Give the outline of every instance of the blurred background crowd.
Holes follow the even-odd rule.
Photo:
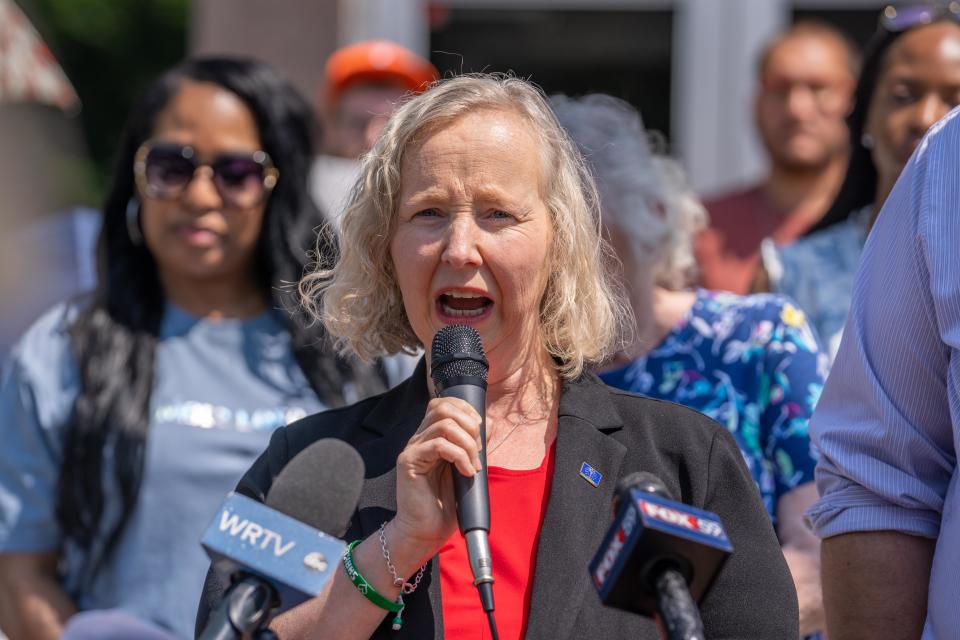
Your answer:
[[[410,86],[397,80],[392,88],[337,101],[335,82],[324,73],[324,63],[339,46],[383,37],[432,63],[440,76],[471,71],[505,71],[534,81],[549,94],[609,93],[638,107],[646,127],[662,136],[666,149],[684,165],[695,193],[709,199],[737,192],[744,200],[721,198],[707,204],[717,220],[715,231],[700,238],[704,284],[745,293],[755,272],[760,241],[767,236],[780,243],[806,233],[830,203],[844,171],[847,149],[843,122],[858,64],[857,53],[875,31],[881,0],[622,0],[579,2],[453,0],[444,3],[421,0],[295,1],[276,7],[260,2],[161,0],[139,3],[83,1],[4,0],[0,99],[4,148],[18,151],[3,158],[3,260],[28,265],[39,235],[60,237],[59,265],[46,259],[28,269],[7,268],[4,274],[34,272],[45,287],[26,286],[22,278],[4,279],[0,307],[0,351],[6,351],[38,310],[93,282],[88,252],[74,250],[93,241],[98,209],[109,182],[109,168],[129,105],[153,77],[188,54],[222,53],[252,56],[268,63],[288,77],[321,117],[320,150],[311,190],[326,213],[333,216],[352,176],[351,164],[363,147],[354,113],[378,112]],[[769,79],[758,75],[759,58],[772,38],[793,24],[815,21],[812,32],[834,26],[839,32],[821,34],[833,52],[800,43],[782,51]],[[787,105],[779,105],[790,82],[818,82],[817,99],[828,100],[821,122],[800,122]],[[808,148],[790,149],[791,128],[802,128]],[[757,224],[729,212],[736,210],[764,210]],[[744,224],[752,228],[733,239],[724,238],[727,227]],[[346,60],[337,72],[350,74],[349,66],[366,63]],[[50,214],[68,214],[71,228]]]
[[[314,411],[353,401],[402,381],[417,362],[413,354],[398,354],[367,365],[338,356],[296,310],[290,289],[308,265],[333,260],[338,252],[336,228],[366,154],[398,101],[443,77],[472,72],[505,72],[540,85],[597,178],[606,234],[624,267],[623,282],[636,319],[636,339],[598,372],[607,384],[687,404],[734,432],[780,540],[800,597],[801,631],[809,636],[825,629],[819,577],[819,542],[802,518],[817,498],[813,472],[817,460],[806,429],[843,334],[863,242],[899,175],[925,131],[960,102],[960,4],[940,2],[897,11],[881,0],[238,0],[0,0],[0,358],[7,360],[0,414],[25,430],[0,440],[0,563],[0,580],[49,579],[48,603],[65,619],[74,608],[114,603],[138,578],[115,559],[136,556],[147,543],[122,539],[147,530],[152,522],[135,508],[137,500],[178,501],[194,486],[144,446],[147,426],[168,423],[257,434],[226,455],[227,440],[212,445],[156,440],[172,452],[209,445],[218,476],[206,486],[212,503],[235,483],[275,427]],[[236,232],[239,244],[216,264],[187,268],[156,221],[177,197],[199,208],[229,205],[254,211],[256,229],[177,228],[201,245],[208,234]],[[254,373],[240,383],[261,406],[237,408],[234,395],[203,380],[168,383],[162,373],[221,361],[225,372],[240,355]],[[203,573],[142,601],[139,609],[196,602]],[[222,348],[192,328],[208,317],[262,321],[237,326],[233,346]],[[117,465],[118,513],[108,517],[110,496],[89,474],[121,453],[134,463]],[[50,308],[90,289],[93,298],[33,324]],[[0,620],[14,637],[25,617],[0,603]],[[191,625],[171,613],[157,622],[187,636]],[[143,471],[144,460],[171,475],[158,479]],[[207,193],[196,186],[200,168],[210,174]],[[189,397],[187,390],[209,386],[209,397]],[[127,376],[119,384],[106,372],[112,366]],[[211,153],[233,144],[245,154]],[[218,286],[194,286],[212,274]]]

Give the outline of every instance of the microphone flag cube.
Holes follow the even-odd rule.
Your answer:
[[[219,578],[226,584],[237,571],[252,574],[269,581],[277,591],[281,604],[279,611],[287,610],[319,594],[338,566],[346,549],[346,543],[238,493],[231,493],[223,503],[201,539],[201,543],[212,561]]]
[[[657,610],[656,591],[651,581],[666,562],[681,572],[687,580],[693,601],[700,601],[733,548],[717,515],[634,488],[629,493],[629,499],[623,500],[611,526],[589,566],[590,574],[603,604],[653,617]]]

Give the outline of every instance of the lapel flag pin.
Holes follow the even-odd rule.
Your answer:
[[[588,482],[595,487],[598,487],[603,475],[587,463],[583,461],[579,474],[582,477]]]

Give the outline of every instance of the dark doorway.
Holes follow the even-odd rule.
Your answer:
[[[641,110],[647,128],[670,134],[672,11],[455,9],[434,6],[431,10],[431,60],[443,74],[480,71],[493,72],[510,72],[535,82],[547,92],[577,95],[593,92],[605,92],[627,100]]]

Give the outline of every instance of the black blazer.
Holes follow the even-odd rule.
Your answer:
[[[541,531],[526,636],[527,640],[603,639],[659,639],[657,628],[649,619],[602,606],[586,569],[611,521],[611,500],[618,479],[634,471],[648,471],[661,478],[674,496],[685,503],[719,514],[735,550],[700,606],[708,638],[790,640],[798,638],[798,606],[794,586],[767,513],[732,435],[709,418],[682,406],[613,389],[587,373],[578,380],[564,384],[560,403],[554,477]],[[269,446],[238,484],[238,491],[263,502],[275,477],[289,460],[317,439],[332,437],[345,440],[357,449],[366,464],[366,478],[357,510],[346,535],[348,541],[375,534],[381,523],[393,517],[396,507],[395,460],[422,421],[429,397],[423,360],[411,378],[386,393],[344,408],[310,416],[274,433]],[[406,598],[403,630],[392,632],[388,615],[373,637],[394,640],[443,638],[438,559],[434,558],[417,592]],[[196,622],[201,630],[210,609],[222,596],[222,586],[209,576]],[[598,488],[578,475],[584,461],[603,474]]]

